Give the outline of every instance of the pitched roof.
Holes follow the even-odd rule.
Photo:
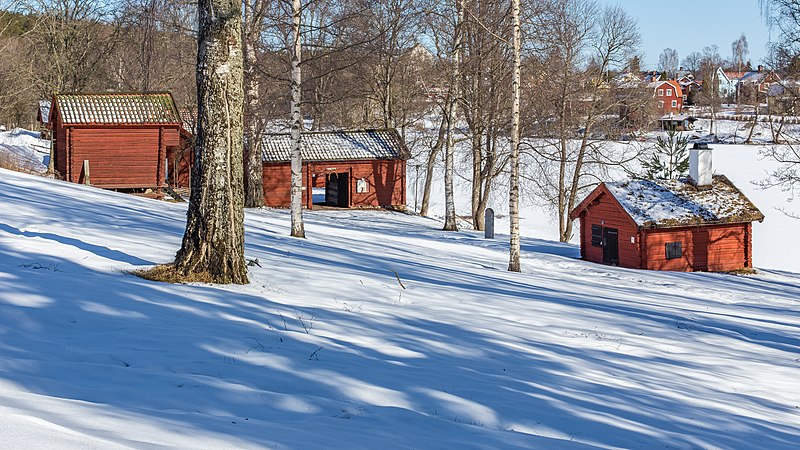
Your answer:
[[[655,83],[655,89],[659,89],[662,85],[666,84],[671,87],[675,90],[675,96],[679,97],[683,95],[683,92],[681,86],[677,81],[673,80],[663,80]]]
[[[408,159],[408,152],[396,130],[390,129],[383,130],[338,131],[328,132],[304,132],[301,136],[302,157],[304,161],[332,161],[355,160]],[[291,134],[286,133],[264,135],[262,142],[262,154],[264,162],[286,162],[291,160],[292,146]]]
[[[169,91],[160,93],[110,93],[88,94],[54,94],[55,106],[61,115],[64,124],[115,124],[180,125],[182,122],[173,98]]]
[[[686,178],[675,180],[631,180],[604,184],[607,189],[621,205],[639,227],[655,228],[727,223],[741,223],[764,220],[764,216],[741,191],[739,191],[724,175],[715,175],[710,188],[705,189],[697,188]]]

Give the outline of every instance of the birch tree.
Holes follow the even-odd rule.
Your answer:
[[[455,0],[456,20],[454,27],[454,36],[452,44],[451,61],[451,74],[446,107],[445,176],[445,220],[443,230],[448,231],[458,231],[454,197],[454,138],[455,124],[457,120],[458,106],[460,95],[460,70],[462,46],[462,31],[465,9],[464,0]]]
[[[192,186],[186,228],[181,248],[178,252],[174,264],[177,279],[224,283],[247,284],[248,280],[244,257],[244,234],[242,137],[243,95],[242,87],[243,69],[241,37],[242,23],[242,5],[240,0],[198,0],[198,19],[199,25],[197,67],[197,89],[198,109],[197,142],[194,152],[194,164],[192,170]]]
[[[520,10],[520,0],[512,0],[511,8],[513,27],[513,57],[512,108],[511,153],[511,172],[509,202],[510,230],[509,271],[520,272],[521,268],[520,259],[519,203],[519,153],[520,131],[520,103],[521,61]]]
[[[292,14],[291,77],[291,133],[292,143],[291,170],[291,236],[305,238],[304,226],[302,212],[302,194],[303,190],[302,173],[301,133],[303,127],[301,110],[302,92],[301,52],[302,48],[301,35],[301,21],[302,9],[301,0],[292,0]]]
[[[244,12],[242,36],[243,44],[244,96],[244,126],[245,130],[244,141],[244,165],[245,207],[264,207],[263,179],[263,172],[261,150],[261,131],[263,127],[263,123],[260,119],[259,109],[261,105],[260,98],[260,86],[257,69],[258,65],[257,53],[262,32],[265,9],[265,0],[244,0],[243,4]]]
[[[580,194],[606,176],[610,167],[623,165],[637,158],[641,150],[628,146],[624,148],[611,146],[601,137],[614,131],[617,124],[616,115],[631,99],[619,97],[611,88],[610,74],[612,69],[624,67],[635,50],[640,40],[636,22],[619,7],[599,8],[596,2],[589,0],[556,0],[554,5],[535,18],[534,26],[540,30],[534,38],[537,51],[545,56],[535,65],[542,68],[537,72],[550,74],[535,78],[536,86],[532,89],[539,97],[528,100],[533,117],[529,118],[532,138],[521,142],[532,161],[527,165],[524,177],[533,187],[533,193],[553,208],[558,218],[559,239],[565,243],[572,237],[573,223],[569,216]],[[637,96],[636,90],[631,90],[630,96]]]

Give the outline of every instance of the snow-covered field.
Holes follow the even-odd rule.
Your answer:
[[[523,274],[507,273],[506,235],[489,242],[474,232],[444,233],[438,221],[396,213],[352,211],[306,212],[307,240],[288,238],[289,215],[281,210],[247,211],[246,257],[258,259],[247,286],[168,285],[141,280],[125,271],[171,260],[180,243],[186,207],[0,170],[0,423],[0,446],[8,448],[339,448],[657,448],[796,449],[800,439],[800,274],[765,270],[754,276],[642,272],[577,261],[577,247],[527,236],[523,237]],[[789,254],[798,252],[780,235],[763,232],[777,214],[753,198],[769,217],[756,228],[756,265],[771,268],[762,248],[770,240]],[[746,171],[750,163],[742,157],[740,169],[715,162],[717,168]]]

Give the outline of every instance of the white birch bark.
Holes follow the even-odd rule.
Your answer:
[[[519,152],[520,130],[520,99],[521,65],[520,8],[520,0],[512,0],[513,46],[514,63],[512,89],[512,108],[511,155],[511,172],[509,202],[510,232],[509,271],[520,272],[521,268],[520,259],[519,203]]]
[[[293,144],[291,163],[291,236],[304,238],[305,236],[302,212],[302,196],[303,190],[302,171],[301,134],[302,129],[301,98],[301,42],[300,30],[301,20],[301,0],[292,0],[292,50],[291,73],[291,136]]]
[[[454,197],[454,130],[457,117],[457,103],[459,99],[460,73],[460,65],[462,45],[462,30],[464,18],[464,0],[456,0],[457,17],[454,29],[451,68],[451,75],[446,115],[447,121],[445,152],[445,221],[443,229],[447,231],[458,231]]]
[[[200,0],[198,4],[199,31],[198,36],[197,81],[198,115],[197,139],[192,170],[192,186],[186,228],[181,248],[176,255],[175,269],[189,278],[193,276],[210,282],[243,284],[248,282],[244,256],[242,133],[243,100],[242,83],[243,77],[241,37],[241,2],[236,0]]]
[[[244,118],[245,137],[244,144],[245,176],[244,180],[245,188],[245,207],[264,207],[263,178],[263,172],[261,150],[261,129],[258,111],[260,104],[260,84],[256,74],[257,56],[257,46],[262,32],[262,22],[263,0],[244,0],[243,42],[244,68],[245,109]]]

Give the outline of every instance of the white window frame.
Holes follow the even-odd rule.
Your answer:
[[[659,97],[663,97],[664,95],[664,90],[662,89],[658,89],[658,95]]]
[[[664,106],[664,101],[659,101],[659,108],[663,108]]]
[[[667,89],[666,91],[666,95],[670,97],[673,95],[673,90],[671,89]]]
[[[673,108],[677,108],[677,100],[672,100],[672,106]]]

